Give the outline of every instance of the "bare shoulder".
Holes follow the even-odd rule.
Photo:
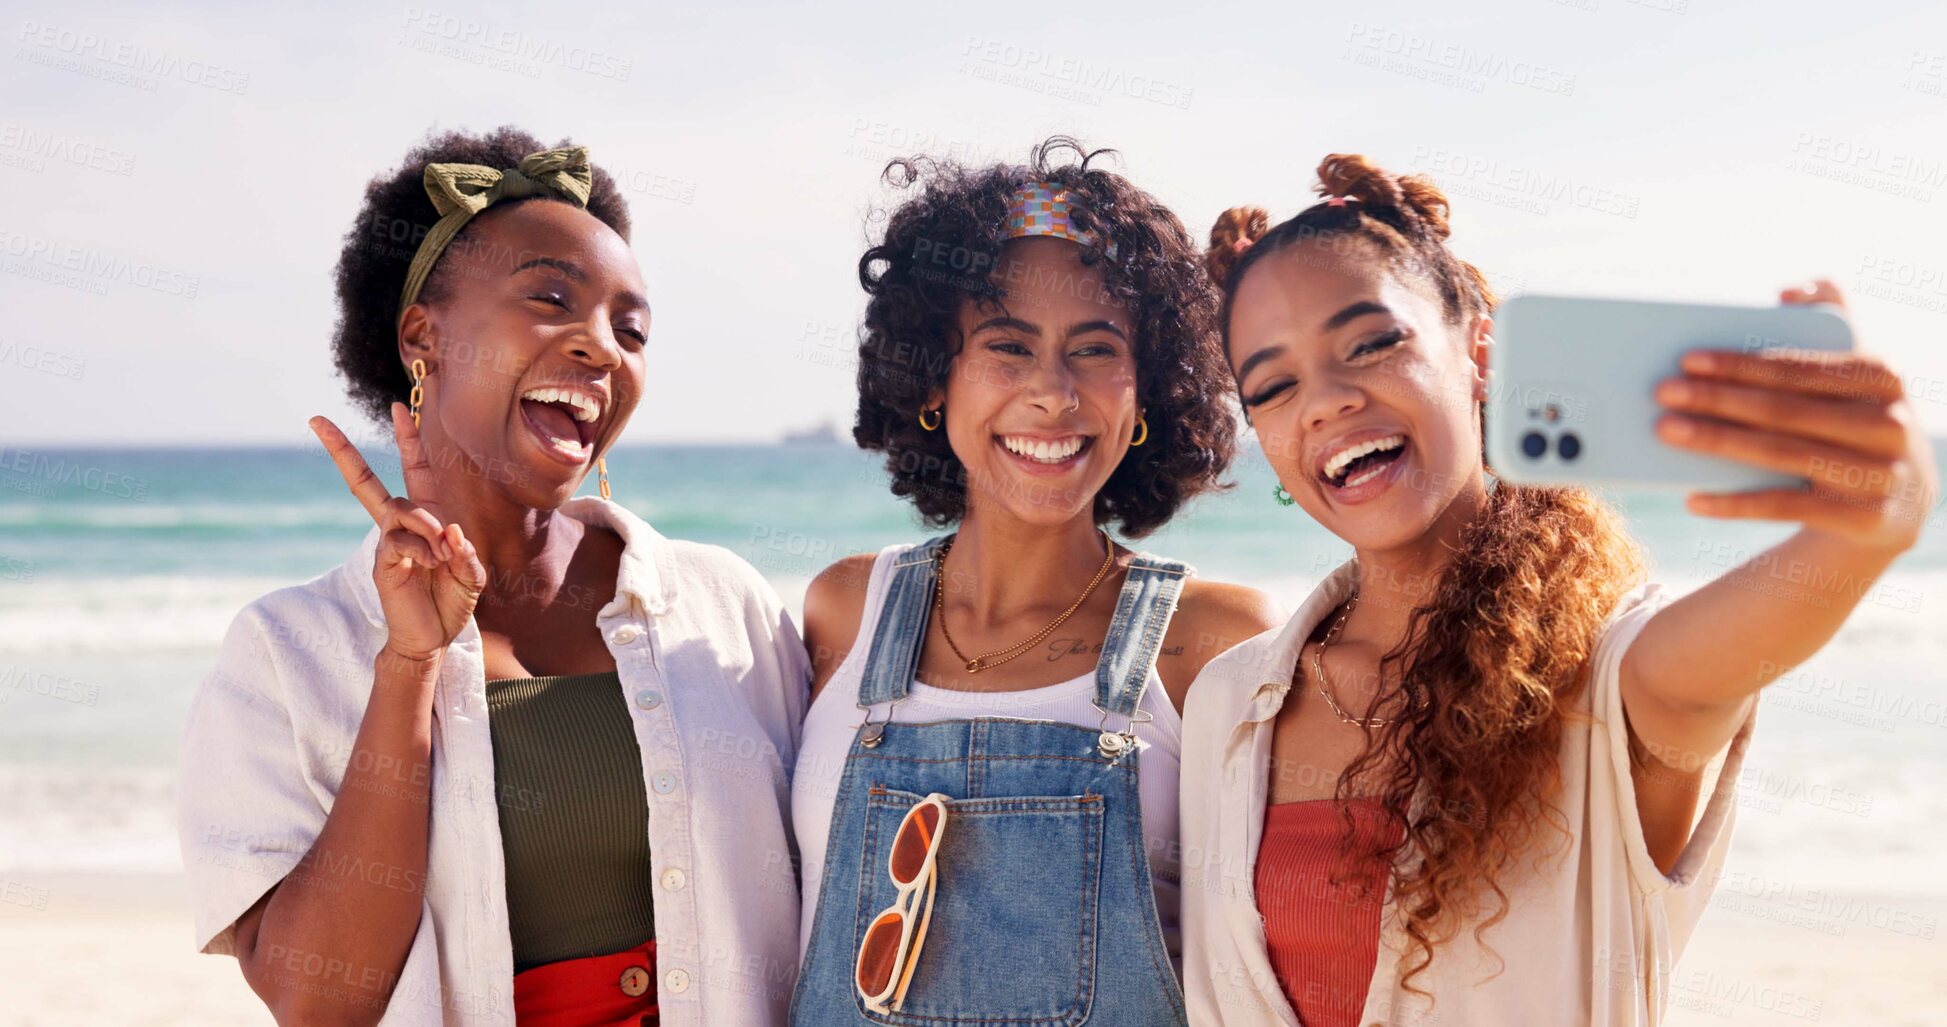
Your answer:
[[[1179,711],[1192,684],[1209,660],[1243,642],[1282,624],[1286,615],[1267,593],[1238,584],[1191,578],[1186,580],[1163,645],[1164,655],[1158,660],[1158,673]]]
[[[845,557],[827,567],[808,584],[804,602],[805,641],[814,669],[812,692],[814,698],[843,661],[857,637],[868,592],[868,584],[876,556],[869,552]]]

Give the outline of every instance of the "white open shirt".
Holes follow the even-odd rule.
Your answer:
[[[581,496],[558,512],[618,532],[624,541],[615,595],[594,614],[616,664],[641,751],[655,892],[657,994],[663,1025],[782,1024],[796,975],[799,904],[788,814],[790,777],[811,674],[798,632],[776,594],[749,564],[720,547],[667,539],[618,503]],[[263,595],[241,611],[228,627],[216,667],[195,696],[182,749],[178,794],[179,834],[201,952],[233,955],[234,921],[297,865],[321,831],[351,755],[387,631],[372,574],[379,529],[374,526],[355,555],[325,575]],[[481,637],[471,618],[443,659],[434,706],[429,857],[420,925],[384,1016],[383,1025],[514,1023],[513,967]],[[305,971],[317,985],[357,993],[358,974],[321,965]],[[500,795],[516,811],[546,796]]]
[[[1432,964],[1411,983],[1435,998],[1433,1004],[1399,986],[1406,940],[1390,900],[1385,905],[1376,964],[1360,1025],[1578,1025],[1628,1027],[1661,1023],[1673,968],[1719,880],[1732,831],[1736,783],[1756,709],[1705,776],[1709,795],[1687,845],[1667,876],[1658,870],[1648,851],[1636,806],[1619,685],[1621,657],[1651,616],[1674,598],[1658,583],[1648,583],[1620,598],[1593,650],[1589,680],[1577,704],[1595,723],[1565,725],[1561,746],[1561,791],[1554,801],[1575,835],[1565,849],[1530,871],[1503,878],[1511,908],[1477,945],[1469,924],[1436,950]],[[1265,814],[1272,729],[1306,638],[1354,587],[1356,565],[1349,561],[1327,576],[1284,627],[1265,632],[1213,659],[1200,674],[1186,699],[1182,767],[1182,923],[1186,996],[1192,1025],[1299,1025],[1271,967],[1253,885]]]

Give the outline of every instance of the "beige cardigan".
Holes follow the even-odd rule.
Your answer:
[[[1756,713],[1747,719],[1707,777],[1710,793],[1689,843],[1667,877],[1651,861],[1635,806],[1619,687],[1621,655],[1651,616],[1675,597],[1651,582],[1622,597],[1599,639],[1583,701],[1595,724],[1567,727],[1561,749],[1563,791],[1557,802],[1576,834],[1559,855],[1502,882],[1511,902],[1507,918],[1486,933],[1484,950],[1464,928],[1414,981],[1433,1001],[1398,987],[1406,941],[1389,902],[1384,915],[1379,953],[1360,1024],[1407,1025],[1535,1024],[1631,1027],[1662,1022],[1672,971],[1720,876],[1734,821],[1735,786]],[[1322,582],[1283,628],[1265,632],[1211,661],[1193,684],[1184,713],[1181,813],[1184,979],[1192,1025],[1300,1025],[1272,971],[1253,888],[1257,851],[1262,835],[1272,731],[1304,642],[1353,587],[1354,564],[1347,561]]]

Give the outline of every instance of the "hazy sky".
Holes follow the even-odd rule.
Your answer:
[[[343,3],[302,14],[239,6],[7,4],[0,83],[0,444],[304,442],[311,413],[355,421],[330,364],[331,270],[365,184],[432,128],[519,125],[550,142],[572,136],[623,181],[654,309],[649,389],[625,443],[765,439],[826,420],[850,425],[853,328],[862,303],[855,270],[886,159],[915,150],[1017,160],[1043,135],[1062,131],[1123,152],[1121,170],[1176,208],[1199,238],[1223,207],[1257,201],[1281,217],[1308,203],[1312,168],[1327,151],[1360,151],[1395,169],[1432,171],[1454,198],[1457,249],[1513,290],[1768,304],[1779,286],[1820,273],[1851,289],[1861,341],[1896,361],[1933,433],[1947,424],[1947,16],[1935,0],[1844,6],[1714,0],[1439,2],[1047,5],[785,4],[737,11],[651,2],[600,4]]]

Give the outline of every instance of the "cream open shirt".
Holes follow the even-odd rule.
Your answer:
[[[1561,747],[1563,793],[1556,802],[1576,835],[1559,856],[1504,882],[1511,903],[1507,918],[1486,933],[1484,952],[1465,927],[1412,983],[1437,998],[1435,1005],[1397,986],[1405,944],[1392,903],[1386,903],[1378,959],[1360,1023],[1394,1025],[1579,1025],[1628,1027],[1661,1023],[1672,969],[1706,906],[1730,844],[1737,775],[1754,721],[1747,719],[1714,768],[1716,782],[1686,848],[1667,877],[1656,868],[1648,852],[1634,800],[1619,685],[1621,656],[1652,614],[1675,598],[1651,582],[1620,599],[1598,643],[1582,705],[1597,718],[1594,726],[1568,726]],[[1354,565],[1348,561],[1322,582],[1285,626],[1255,637],[1209,662],[1190,690],[1184,717],[1182,797],[1184,978],[1192,1025],[1299,1025],[1272,971],[1252,884],[1263,827],[1273,722],[1286,697],[1296,660],[1315,626],[1351,591]]]
[[[625,541],[615,592],[585,598],[615,661],[642,754],[656,895],[657,989],[663,1025],[782,1024],[795,976],[798,897],[789,824],[789,775],[807,702],[809,667],[798,633],[775,593],[749,565],[722,547],[666,539],[620,504],[585,496],[563,505],[560,513],[617,531]],[[353,558],[317,579],[262,595],[229,625],[215,669],[195,696],[182,751],[178,790],[180,842],[193,898],[197,944],[207,954],[233,954],[234,920],[297,865],[321,831],[343,777],[371,687],[374,659],[387,636],[372,572],[379,531],[374,526]],[[420,925],[382,1022],[386,1025],[513,1024],[513,965],[480,633],[471,620],[446,651],[434,706],[429,860]],[[353,994],[362,972],[294,952],[278,963],[300,979]],[[548,800],[547,795],[498,795],[511,817]],[[386,874],[342,863],[317,872]]]

